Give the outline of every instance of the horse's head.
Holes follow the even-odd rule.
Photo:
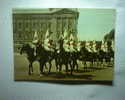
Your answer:
[[[42,55],[47,52],[45,52],[45,47],[44,49],[43,44],[40,44],[36,46],[36,54],[38,55]]]
[[[28,52],[30,47],[29,44],[23,44],[20,51],[20,54],[27,52]]]

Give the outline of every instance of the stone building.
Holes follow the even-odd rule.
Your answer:
[[[79,14],[78,9],[74,8],[51,8],[49,9],[13,9],[13,32],[14,46],[19,45],[23,43],[31,42],[33,39],[33,38],[35,31],[36,31],[38,35],[40,40],[44,40],[45,38],[46,31],[49,30],[49,34],[50,34],[52,39],[56,42],[64,32],[64,30],[67,30],[68,36],[71,34],[73,34],[73,36],[77,38],[77,27]]]

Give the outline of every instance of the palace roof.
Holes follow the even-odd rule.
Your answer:
[[[39,13],[44,14],[48,14],[55,13],[60,11],[65,10],[73,12],[77,12],[78,14],[78,9],[76,8],[41,8],[43,9],[38,8],[40,9],[36,8],[31,9],[33,8],[25,8],[27,9],[23,8],[24,9],[20,8],[16,8],[14,9],[13,10],[13,14],[35,14]]]

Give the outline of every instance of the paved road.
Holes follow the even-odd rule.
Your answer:
[[[50,74],[44,74],[43,76],[39,76],[39,64],[36,60],[33,64],[34,72],[30,77],[28,74],[28,64],[29,64],[27,59],[26,56],[27,55],[22,55],[15,53],[14,58],[15,67],[14,65],[15,74],[14,72],[15,76],[15,80],[31,80],[35,81],[44,80],[83,80],[88,81],[88,80],[90,81],[97,80],[101,81],[106,80],[108,81],[113,80],[113,68],[111,67],[107,67],[95,70],[92,70],[88,68],[89,69],[85,70],[83,65],[80,61],[79,64],[79,70],[78,72],[74,72],[73,75],[68,74],[68,75],[66,74],[64,69],[65,69],[63,65],[63,71],[62,73],[56,72],[56,68],[54,64],[54,60],[53,62],[53,66]],[[45,69],[45,72],[48,72],[48,69]],[[88,65],[89,67],[89,62]]]

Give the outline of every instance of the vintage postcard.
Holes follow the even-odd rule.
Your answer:
[[[17,81],[60,81],[66,82],[68,81],[75,82],[79,81],[84,83],[88,81],[91,82],[97,81],[96,82],[106,81],[111,82],[113,81],[114,65],[115,43],[115,31],[116,9],[106,9],[84,8],[44,8],[42,9],[13,9],[13,32],[14,54],[14,79]]]

